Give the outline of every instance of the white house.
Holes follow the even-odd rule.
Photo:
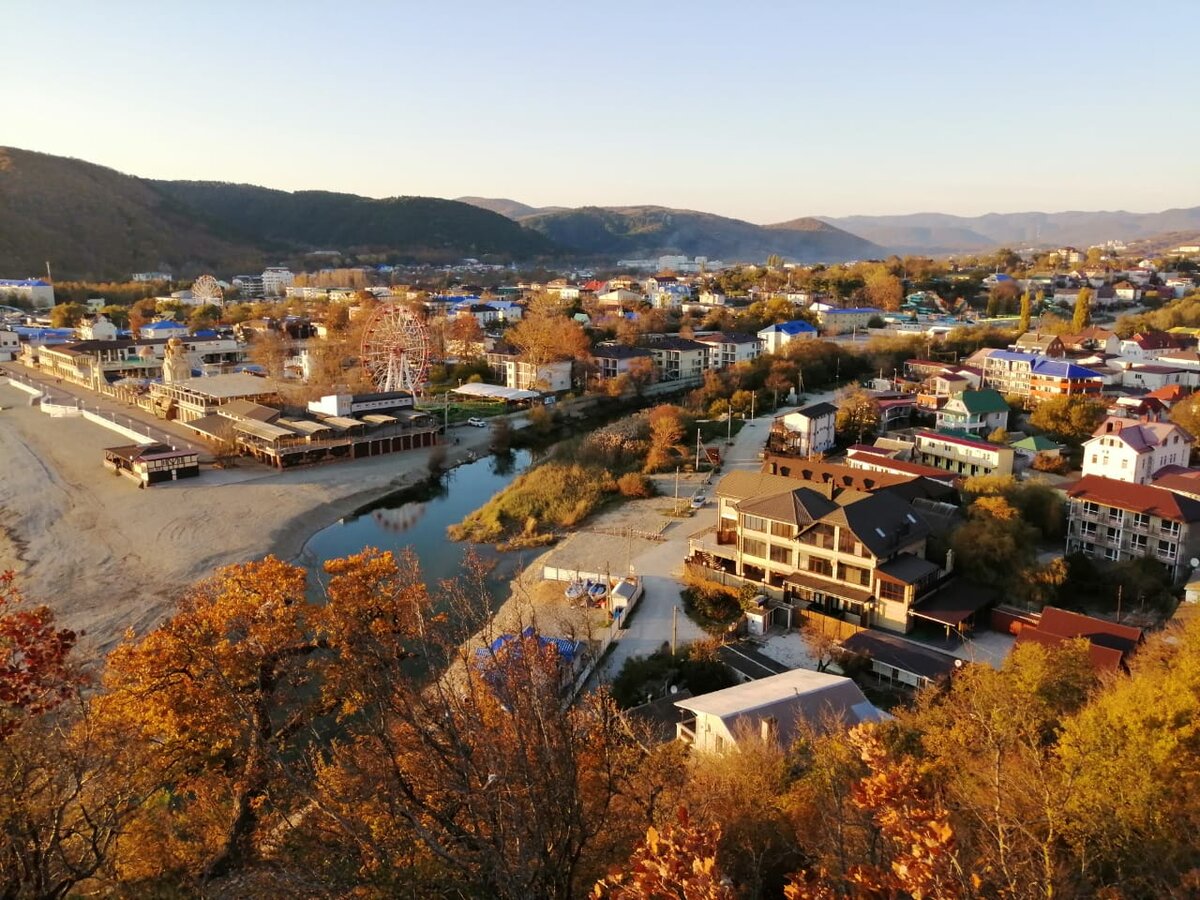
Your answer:
[[[695,340],[709,346],[710,350],[708,361],[709,367],[715,370],[725,369],[738,363],[751,361],[761,355],[762,343],[756,335],[730,332],[717,332],[706,334],[696,334]]]
[[[819,322],[827,334],[834,335],[863,330],[867,328],[871,320],[877,317],[882,318],[884,312],[878,308],[868,307],[846,308],[824,308],[819,304],[812,307],[817,313]]]
[[[262,273],[260,282],[263,292],[268,296],[280,296],[284,294],[287,288],[293,285],[296,276],[287,267],[266,267]]]
[[[80,340],[115,340],[117,336],[117,327],[103,315],[99,315],[94,318],[83,320],[77,328]]]
[[[13,361],[20,352],[20,339],[16,332],[9,330],[0,330],[0,362],[7,361]]]
[[[157,338],[186,337],[189,333],[188,327],[173,320],[165,319],[140,325],[138,336],[142,338]]]
[[[510,388],[548,392],[557,392],[570,390],[571,384],[572,361],[568,360],[546,363],[540,366],[517,359],[507,359],[504,364],[505,385]]]
[[[644,296],[638,293],[621,288],[617,288],[597,295],[597,300],[601,307],[614,308],[623,308],[636,306],[644,302]]]
[[[785,434],[785,440],[789,451],[803,455],[823,453],[832,448],[835,442],[835,423],[837,407],[830,403],[820,402],[780,417]]]
[[[1083,476],[1094,475],[1115,480],[1140,484],[1149,484],[1159,470],[1168,465],[1188,466],[1193,437],[1177,425],[1168,421],[1144,421],[1107,417],[1083,446],[1084,455],[1082,470]]]
[[[794,340],[808,340],[817,338],[817,329],[809,323],[803,320],[795,320],[786,322],[774,324],[759,331],[758,336],[763,343],[764,351],[768,353],[777,353]]]
[[[677,737],[698,751],[717,753],[736,748],[740,741],[760,740],[788,745],[802,721],[820,731],[836,726],[851,727],[862,723],[884,720],[887,716],[870,703],[857,685],[850,678],[806,669],[794,670],[679,701],[674,704],[691,715],[677,724]]]

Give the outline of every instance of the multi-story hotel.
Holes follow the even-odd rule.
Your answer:
[[[919,431],[914,436],[913,462],[946,470],[965,477],[981,475],[1011,475],[1013,470],[1014,450],[1004,445],[991,443],[978,439],[931,431]]]
[[[1083,443],[1083,459],[1082,472],[1084,476],[1094,475],[1119,481],[1149,484],[1160,470],[1168,466],[1188,466],[1193,437],[1173,422],[1108,417],[1095,431],[1092,438]]]
[[[783,476],[735,471],[724,477],[717,487],[718,519],[714,540],[693,537],[690,548],[693,559],[703,559],[742,578],[781,589],[787,604],[811,607],[861,625],[902,632],[911,630],[911,607],[936,588],[944,572],[925,557],[929,526],[907,501],[887,490],[870,493],[829,484],[807,484]]]
[[[1002,395],[1019,397],[1033,406],[1042,400],[1065,395],[1099,395],[1103,385],[1102,377],[1092,370],[1067,362],[1027,353],[997,350],[989,353],[983,361],[983,386],[999,391]]]
[[[1070,502],[1066,551],[1112,561],[1147,558],[1163,563],[1176,580],[1192,571],[1191,560],[1200,556],[1200,500],[1164,488],[1115,480],[1088,474],[1065,489]]]

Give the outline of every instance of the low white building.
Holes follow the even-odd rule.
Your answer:
[[[17,333],[10,330],[0,330],[0,362],[14,361],[20,352],[20,341]]]
[[[763,350],[768,353],[777,353],[790,343],[797,340],[811,340],[817,338],[818,334],[817,329],[809,323],[803,320],[794,320],[771,325],[759,331],[758,336],[763,343]]]
[[[412,394],[406,391],[393,391],[356,394],[338,394],[326,395],[317,400],[311,401],[306,405],[309,412],[319,415],[339,417],[349,417],[366,414],[386,414],[391,411],[413,409],[414,401]]]
[[[284,294],[287,288],[293,285],[295,278],[295,274],[285,267],[267,267],[262,273],[260,281],[263,292],[268,296],[280,296]]]
[[[510,388],[548,392],[558,392],[571,390],[572,361],[568,360],[546,363],[539,366],[517,359],[509,359],[504,362],[505,385]]]
[[[83,320],[77,329],[80,340],[115,340],[117,336],[117,327],[103,315],[99,315],[94,318]]]
[[[676,702],[676,706],[691,715],[677,725],[677,737],[698,751],[719,753],[736,748],[741,741],[756,740],[788,746],[802,721],[819,731],[838,726],[846,727],[886,719],[887,715],[871,704],[854,681],[846,677],[804,669],[793,670]]]
[[[1159,470],[1169,465],[1188,466],[1193,437],[1176,424],[1168,421],[1148,421],[1108,417],[1095,431],[1092,438],[1082,444],[1084,453],[1082,471],[1083,476],[1094,475],[1114,480],[1140,484],[1149,484]]]
[[[55,305],[53,286],[44,280],[38,279],[0,279],[0,304],[8,304],[14,301],[24,301],[30,304],[35,309],[49,309]]]
[[[730,332],[717,332],[708,334],[697,334],[694,339],[710,347],[708,362],[710,368],[716,370],[728,368],[739,363],[752,361],[760,356],[762,351],[762,341],[755,335]]]
[[[874,307],[838,308],[824,308],[819,303],[813,307],[817,314],[821,327],[827,334],[835,335],[865,330],[873,319],[880,318],[884,315],[883,311]]]

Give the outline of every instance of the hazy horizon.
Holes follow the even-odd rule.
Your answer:
[[[661,3],[650,9],[623,1],[572,9],[536,0],[507,8],[487,4],[397,5],[351,0],[331,16],[324,5],[264,3],[247,9],[226,0],[180,10],[136,0],[111,8],[75,1],[50,7],[28,3],[6,11],[10,83],[0,97],[0,144],[82,159],[142,177],[248,183],[284,190],[328,190],[364,196],[507,197],[532,206],[660,206],[700,210],[767,225],[805,216],[822,217],[1120,210],[1145,213],[1200,205],[1200,141],[1188,54],[1130,39],[1132,19],[1182,35],[1200,24],[1200,5],[1152,0],[1133,12],[1113,4],[1015,2],[979,8],[935,0],[904,6],[863,2],[854,7],[778,8],[772,4]]]

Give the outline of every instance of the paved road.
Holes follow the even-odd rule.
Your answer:
[[[688,552],[688,537],[715,522],[716,506],[713,491],[719,475],[707,489],[709,502],[696,516],[671,523],[664,535],[667,539],[632,559],[633,570],[642,576],[645,595],[631,621],[593,680],[611,680],[630,657],[650,655],[672,639],[672,610],[677,610],[675,627],[679,647],[708,635],[684,613],[680,593],[683,583],[683,564]],[[776,412],[762,415],[748,422],[734,438],[732,446],[723,446],[723,472],[740,469],[757,471],[762,464],[758,454],[764,449],[772,417],[799,407],[782,407]],[[804,405],[833,399],[834,391],[806,394]]]

